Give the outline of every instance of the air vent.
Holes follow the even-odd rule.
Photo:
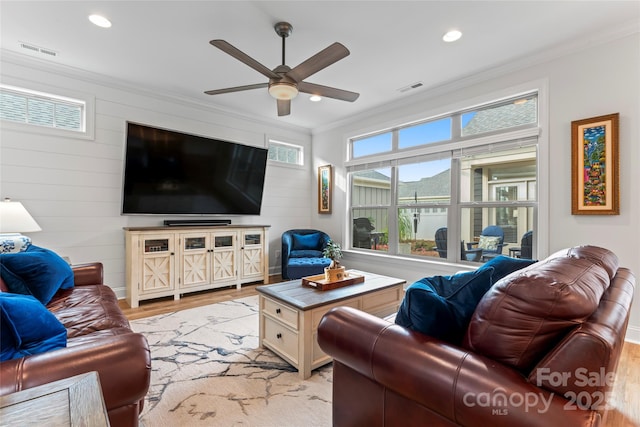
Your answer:
[[[32,53],[39,54],[52,57],[56,57],[59,53],[55,51],[50,49],[37,46],[29,43],[21,42],[20,41],[19,45],[21,48],[26,50]]]
[[[422,82],[417,82],[410,85],[398,89],[399,92],[403,93],[420,87],[424,85],[423,84]]]

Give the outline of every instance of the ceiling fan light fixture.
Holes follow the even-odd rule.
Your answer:
[[[273,98],[281,100],[290,100],[294,98],[298,95],[298,90],[295,84],[284,82],[277,82],[270,85],[268,89],[269,93]]]

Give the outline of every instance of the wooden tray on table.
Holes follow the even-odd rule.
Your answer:
[[[348,276],[344,279],[332,282],[327,281],[324,274],[317,275],[305,277],[302,278],[302,286],[308,286],[313,287],[319,290],[324,291],[343,287],[355,284],[364,282],[365,279],[363,275],[347,271]]]

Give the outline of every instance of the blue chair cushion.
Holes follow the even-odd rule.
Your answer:
[[[66,347],[67,341],[67,331],[57,318],[33,296],[0,292],[0,360],[3,361],[45,352]]]
[[[494,283],[512,273],[528,266],[538,261],[535,260],[518,258],[514,258],[502,255],[493,258],[480,267],[479,270],[493,268],[494,272],[492,278]]]
[[[288,276],[290,280],[298,279],[304,277],[321,274],[324,273],[324,268],[329,266],[331,259],[322,257],[324,258],[290,258],[287,269],[288,271]]]
[[[318,250],[292,250],[290,254],[290,258],[318,258],[323,257],[323,252]]]
[[[69,264],[53,251],[33,245],[24,252],[0,254],[0,275],[11,292],[26,295],[33,295],[44,305],[48,304],[55,293],[60,289],[71,289],[74,285],[74,279],[73,272]]]
[[[321,233],[311,233],[309,234],[293,234],[292,239],[293,241],[292,250],[317,250],[321,249]]]
[[[395,319],[395,323],[408,328],[451,343],[457,343],[461,342],[475,308],[481,299],[493,284],[492,276],[494,271],[491,267],[469,272],[461,273],[451,276],[436,276],[426,277],[414,283],[408,287]]]

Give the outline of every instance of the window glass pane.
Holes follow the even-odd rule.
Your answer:
[[[372,208],[370,209],[353,209],[352,214],[354,219],[352,226],[352,244],[354,248],[366,249],[385,252],[388,252],[388,209]]]
[[[26,110],[27,102],[26,98],[9,93],[0,93],[0,118],[24,123],[27,119],[27,114]]]
[[[416,256],[437,257],[446,258],[446,242],[444,245],[440,242],[436,243],[436,231],[444,227],[446,229],[448,211],[446,208],[434,210],[430,209],[406,208],[400,208],[398,211],[398,227],[399,235],[398,250],[399,254],[408,254]]]
[[[525,233],[534,229],[534,207],[490,207],[486,208],[462,208],[461,213],[461,236],[467,248],[478,248],[484,245],[481,262],[483,262],[498,254],[516,257],[522,257],[520,251],[524,237],[526,246],[528,242]],[[498,233],[492,232],[490,237],[498,236],[498,239],[485,238],[490,226],[497,228]],[[525,247],[525,253],[524,257],[535,258],[529,248]]]
[[[428,144],[434,142],[450,140],[451,138],[451,128],[452,118],[445,118],[435,121],[429,122],[414,126],[407,127],[399,130],[399,149]]]
[[[82,128],[81,117],[81,108],[78,106],[74,106],[62,104],[55,104],[55,126],[59,128],[70,129],[74,130]]]
[[[48,101],[39,99],[28,99],[28,122],[33,124],[54,127],[54,106],[53,102]]]
[[[285,144],[279,144],[274,142],[270,142],[268,150],[268,159],[284,163],[295,164],[302,165],[302,147],[293,145]]]
[[[376,169],[366,170],[352,173],[352,185],[351,189],[352,201],[352,206],[389,206],[391,199],[391,168],[380,168]]]
[[[389,132],[362,139],[354,140],[352,144],[354,158],[391,151],[392,145],[392,133]]]
[[[451,191],[450,186],[451,179],[450,176],[451,162],[449,158],[444,159],[401,165],[398,168],[398,172],[399,180],[398,184],[397,201],[399,205],[432,203],[437,202],[449,203]]]
[[[483,153],[465,157],[460,160],[461,170],[460,182],[461,190],[461,202],[478,201],[536,201],[536,176],[537,172],[536,147],[531,146],[501,151]]]
[[[507,103],[461,114],[461,135],[466,136],[473,135],[505,129],[528,124],[533,124],[537,123],[537,96],[531,96],[511,101]]]

